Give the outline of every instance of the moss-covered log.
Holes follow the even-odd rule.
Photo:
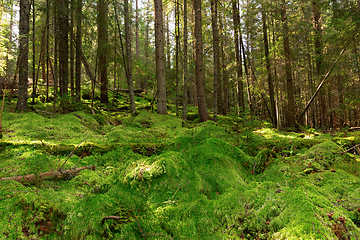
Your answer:
[[[81,171],[87,169],[94,169],[94,167],[90,166],[84,166],[86,167],[81,167],[79,168],[62,171],[52,171],[36,174],[32,174],[24,176],[20,176],[1,178],[0,181],[14,180],[21,183],[35,184],[40,181],[57,180],[63,179],[70,178],[75,175],[76,175]]]

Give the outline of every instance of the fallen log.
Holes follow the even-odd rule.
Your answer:
[[[22,183],[35,184],[40,181],[57,180],[63,179],[70,178],[76,175],[81,171],[86,169],[90,169],[94,170],[96,168],[93,166],[84,166],[86,167],[82,167],[68,170],[60,171],[57,170],[55,171],[46,172],[37,174],[32,174],[24,176],[20,176],[1,178],[0,181],[13,180],[18,181],[16,182]]]

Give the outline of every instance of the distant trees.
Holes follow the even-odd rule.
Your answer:
[[[359,1],[327,1],[320,0],[304,1],[274,1],[262,0],[248,1],[193,0],[189,5],[187,0],[165,1],[132,1],[124,0],[125,5],[116,0],[110,5],[108,0],[98,0],[97,4],[80,0],[37,0],[36,17],[32,22],[35,29],[30,32],[35,38],[30,39],[32,48],[29,53],[29,23],[30,5],[28,1],[20,0],[19,48],[2,55],[8,57],[6,69],[11,69],[15,74],[15,61],[10,61],[11,57],[19,59],[19,88],[18,109],[27,110],[27,64],[32,63],[34,69],[42,72],[38,87],[34,86],[37,94],[45,94],[47,101],[53,99],[55,107],[67,101],[81,101],[81,94],[97,99],[104,103],[116,103],[108,95],[116,92],[116,88],[129,88],[131,112],[135,112],[135,96],[131,94],[134,84],[139,88],[147,89],[156,103],[158,114],[167,114],[169,110],[187,119],[188,104],[198,107],[199,121],[206,121],[211,115],[216,122],[218,115],[230,113],[242,116],[257,116],[261,119],[272,121],[274,128],[297,127],[296,122],[311,127],[342,127],[360,124],[360,99],[355,92],[359,87],[360,66],[359,37],[357,31],[360,8]],[[335,60],[344,48],[343,55],[333,67]],[[10,14],[10,6],[4,6],[1,10]],[[1,33],[1,39],[9,40],[11,36]],[[192,33],[191,45],[188,41],[188,32]],[[68,98],[69,87],[74,98]],[[11,23],[1,23],[2,29]],[[314,95],[321,83],[319,95]],[[323,81],[325,73],[327,80]],[[130,12],[134,7],[135,13]],[[111,16],[116,10],[120,11]]]

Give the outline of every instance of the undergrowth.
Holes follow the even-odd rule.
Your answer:
[[[98,106],[64,114],[47,114],[46,110],[23,113],[4,112],[4,135],[0,148],[0,177],[22,176],[56,170],[66,161],[64,169],[86,166],[94,166],[64,180],[37,181],[35,185],[21,184],[14,181],[0,181],[0,239],[360,239],[360,165],[358,156],[345,150],[359,143],[359,133],[350,133],[346,136],[332,136],[312,131],[304,133],[283,132],[269,128],[267,124],[245,116],[218,116],[218,122],[198,123],[194,113],[190,113],[194,120],[185,122],[170,114],[165,116],[145,111],[133,116],[125,112],[111,112],[102,110],[107,106]]]

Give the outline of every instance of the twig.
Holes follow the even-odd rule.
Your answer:
[[[324,234],[321,232],[317,230],[317,232],[321,234],[327,239],[328,239],[325,234]]]
[[[61,171],[62,168],[69,159],[74,153],[79,146],[84,142],[88,135],[88,133],[83,140],[81,140],[83,141],[79,143],[75,148],[69,155],[68,157],[64,162],[60,168],[58,168],[58,171]]]
[[[25,164],[25,163],[22,164],[15,167],[11,170],[1,177],[0,178],[0,179],[3,178],[12,172],[17,168]]]
[[[142,230],[139,223],[137,218],[135,214],[134,215],[134,216],[136,220],[141,234],[144,239],[145,237],[145,235]]]
[[[345,151],[339,154],[342,154],[350,152],[351,150],[355,149],[360,146],[360,144],[359,144],[357,145],[356,145],[352,147],[346,151]]]
[[[103,218],[101,222],[101,225],[103,225],[105,221],[105,220],[110,219],[120,220],[122,218],[118,216],[106,216],[104,217]]]
[[[172,199],[180,189],[190,183],[192,181],[189,181],[189,182],[178,188],[176,192],[173,194],[171,198],[170,197],[168,201],[170,201],[170,199]]]
[[[325,227],[328,227],[323,221],[320,217],[315,214],[313,215],[316,216],[322,223]]]

